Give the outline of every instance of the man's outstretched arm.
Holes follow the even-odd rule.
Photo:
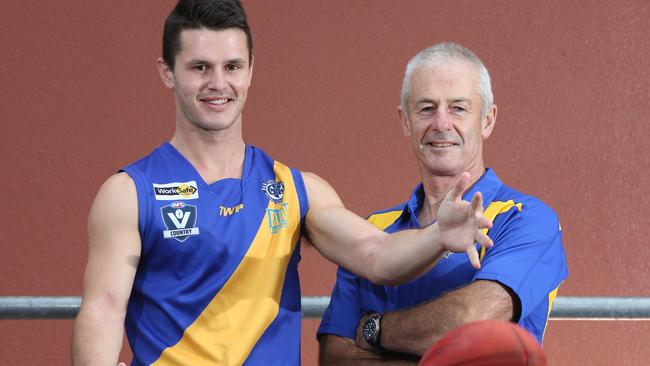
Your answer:
[[[88,226],[89,242],[89,253],[84,279],[82,304],[74,326],[72,350],[73,354],[73,366],[89,365],[100,365],[115,366],[117,362],[122,345],[124,321],[127,304],[139,260],[141,243],[138,228],[138,213],[136,188],[130,177],[125,173],[120,173],[109,178],[99,191],[91,209]]]
[[[306,219],[306,229],[308,237],[318,251],[327,258],[356,274],[378,284],[398,284],[414,278],[429,269],[444,251],[467,252],[473,265],[479,267],[478,254],[474,244],[477,242],[485,246],[492,246],[492,240],[480,231],[493,225],[483,215],[482,198],[479,192],[474,196],[471,203],[462,200],[462,194],[470,185],[469,174],[463,173],[440,205],[437,222],[422,229],[407,230],[392,234],[386,234],[355,214],[345,208],[333,188],[326,182],[315,175],[308,173],[303,173],[309,201],[309,208]]]

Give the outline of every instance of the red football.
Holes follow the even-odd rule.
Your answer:
[[[419,366],[505,366],[543,366],[547,365],[546,358],[540,345],[534,336],[523,328],[513,323],[497,320],[486,320],[466,324],[450,331],[439,341],[431,346],[421,359]]]

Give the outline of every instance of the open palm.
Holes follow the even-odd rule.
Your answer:
[[[437,216],[441,243],[444,248],[452,252],[465,252],[468,254],[470,261],[475,268],[480,268],[479,254],[475,246],[477,242],[481,245],[488,247],[492,246],[493,242],[482,230],[486,228],[490,228],[492,224],[483,214],[483,200],[480,192],[476,192],[472,198],[471,202],[462,200],[462,194],[469,187],[470,181],[470,174],[466,172],[461,174],[451,190],[447,193],[438,210]]]

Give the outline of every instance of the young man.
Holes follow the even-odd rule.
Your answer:
[[[458,177],[470,172],[472,187],[465,196],[481,191],[486,199],[485,214],[494,224],[488,233],[495,243],[491,249],[481,252],[481,265],[479,270],[464,257],[454,254],[446,255],[426,273],[415,280],[397,287],[374,284],[340,268],[330,304],[319,327],[320,355],[321,363],[334,365],[393,364],[415,364],[426,350],[449,330],[465,323],[486,319],[499,319],[516,322],[531,332],[541,342],[551,308],[558,288],[567,275],[566,261],[562,242],[562,234],[556,214],[540,200],[518,192],[504,185],[491,169],[485,169],[483,158],[483,142],[489,138],[495,125],[497,110],[494,104],[488,71],[472,51],[454,43],[442,43],[423,50],[408,63],[403,81],[401,105],[398,109],[403,132],[409,138],[420,169],[421,181],[405,204],[370,215],[369,222],[389,233],[426,226],[441,219],[439,208],[446,194]]]
[[[469,183],[469,173],[460,177],[437,212],[441,220],[423,229],[388,235],[345,209],[334,190],[316,175],[294,170],[270,158],[258,148],[245,144],[242,135],[242,115],[253,70],[252,41],[244,10],[237,0],[181,0],[166,20],[163,39],[163,57],[157,61],[162,82],[174,92],[176,103],[176,130],[171,140],[107,180],[98,193],[89,216],[89,257],[85,275],[83,301],[74,329],[73,356],[75,365],[115,365],[120,350],[124,322],[134,356],[133,365],[184,365],[299,364],[301,314],[297,266],[301,233],[306,235],[321,254],[359,275],[379,283],[398,283],[426,271],[444,251],[466,252],[478,266],[475,242],[490,246],[491,240],[480,231],[492,224],[482,216],[481,194],[474,195],[471,203],[459,199]]]

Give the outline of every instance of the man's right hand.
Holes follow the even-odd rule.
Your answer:
[[[470,186],[470,173],[464,172],[459,177],[452,188],[447,194],[439,207],[437,215],[437,223],[440,231],[440,235],[439,239],[442,246],[446,249],[452,252],[467,252],[471,263],[476,268],[480,268],[480,264],[479,255],[475,246],[477,242],[483,246],[490,247],[494,244],[492,241],[483,231],[492,227],[492,223],[483,214],[483,200],[480,192],[476,192],[472,198],[471,203],[463,200],[462,199],[463,192]]]

